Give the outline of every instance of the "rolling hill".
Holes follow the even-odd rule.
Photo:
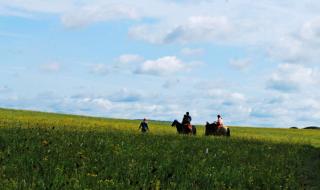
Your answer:
[[[217,137],[205,137],[202,125],[198,127],[198,136],[177,135],[175,129],[170,126],[168,122],[149,121],[150,133],[142,135],[138,130],[139,121],[101,118],[4,109],[0,109],[0,189],[320,189],[320,130],[271,129],[273,128],[231,127],[231,138]]]

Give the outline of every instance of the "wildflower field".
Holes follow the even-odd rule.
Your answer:
[[[198,125],[197,136],[177,135],[175,129],[169,125],[172,123],[149,121],[150,133],[142,134],[138,131],[139,121],[98,118],[14,110],[0,109],[0,189],[320,189],[320,130],[250,128],[242,127],[231,127],[231,137],[204,137],[204,128]]]

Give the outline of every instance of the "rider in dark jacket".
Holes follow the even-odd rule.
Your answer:
[[[191,121],[192,119],[190,115],[189,116],[189,112],[185,112],[187,113],[183,116],[182,123],[182,124],[188,128],[190,130],[192,130]]]

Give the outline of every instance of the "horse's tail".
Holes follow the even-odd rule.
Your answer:
[[[196,135],[196,127],[194,126],[192,126],[192,131],[193,135]]]
[[[227,128],[227,135],[225,136],[230,137],[231,133],[230,135],[230,130],[231,129]]]

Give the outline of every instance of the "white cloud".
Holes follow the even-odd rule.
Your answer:
[[[38,0],[22,1],[4,0],[0,2],[1,12],[7,12],[14,10],[16,14],[23,13],[33,14],[42,13],[53,14],[59,16],[65,25],[71,27],[85,26],[92,23],[123,19],[128,19],[151,18],[158,22],[137,22],[140,24],[134,24],[129,31],[130,36],[154,43],[169,42],[183,42],[181,43],[205,41],[206,42],[217,42],[229,45],[240,45],[244,46],[253,45],[266,50],[270,47],[276,47],[280,45],[279,38],[293,38],[300,35],[305,39],[313,38],[317,36],[318,19],[318,11],[320,4],[318,1],[312,0],[310,2],[298,1],[292,4],[292,1],[286,0],[280,2],[275,0],[264,0],[253,2],[251,0],[235,1],[172,1],[154,0],[150,1],[144,0],[131,1],[125,0],[112,0],[108,1],[98,0],[87,2],[75,0],[67,0],[45,1]],[[301,28],[302,34],[298,34]]]
[[[0,12],[4,15],[24,17],[30,18],[34,18],[41,17],[37,14],[54,14],[60,17],[63,24],[67,27],[81,27],[86,26],[93,23],[113,20],[126,19],[136,19],[140,18],[138,12],[131,3],[125,2],[126,1],[121,2],[113,0],[106,1],[94,0],[96,1],[87,2],[75,0],[57,0],[53,1],[31,0],[27,1],[13,0],[4,0],[0,2]]]
[[[93,4],[89,4],[78,6],[76,6],[73,10],[69,10],[67,13],[63,14],[61,19],[64,25],[68,27],[82,27],[91,24],[91,23],[107,21],[111,20],[126,19],[138,19],[139,17],[138,12],[133,8],[129,6],[117,3],[106,2],[106,3]]]
[[[236,104],[240,105],[246,102],[246,98],[244,94],[237,92],[230,92],[224,89],[220,88],[215,88],[217,89],[209,89],[207,94],[211,99],[212,97],[217,104],[222,104],[227,106],[236,105]]]
[[[320,105],[316,95],[308,94],[304,96],[290,94],[278,95],[273,93],[265,94],[265,98],[261,97],[257,97],[253,100],[242,93],[236,92],[226,89],[212,89],[206,92],[202,90],[195,96],[185,92],[183,96],[177,96],[173,94],[167,95],[164,93],[160,94],[156,100],[150,97],[150,93],[147,93],[136,100],[132,101],[126,97],[138,95],[140,91],[133,91],[126,89],[121,90],[109,96],[84,95],[68,97],[51,93],[43,93],[33,98],[20,98],[12,99],[0,97],[0,105],[6,107],[29,109],[44,111],[49,111],[78,114],[98,116],[118,118],[126,118],[133,119],[147,117],[152,119],[167,120],[180,119],[185,111],[189,111],[193,117],[194,124],[204,124],[207,120],[211,122],[215,120],[217,114],[222,114],[227,125],[231,124],[285,127],[315,125],[320,118]],[[113,99],[119,95],[120,99]],[[123,95],[121,99],[121,92]]]
[[[203,114],[209,115],[211,119],[210,122],[216,119],[216,114],[221,114],[225,119],[227,125],[231,123],[236,124],[247,125],[252,109],[252,105],[248,101],[247,95],[237,92],[233,92],[229,90],[220,88],[216,88],[214,89],[210,89],[207,94],[208,98],[205,99],[206,105],[205,103],[204,110],[205,111]]]
[[[270,56],[279,60],[283,62],[287,62],[299,64],[318,64],[320,49],[320,18],[316,16],[304,20],[297,24],[297,28],[287,32],[287,34],[280,36],[280,38],[273,41],[270,46],[268,52]]]
[[[134,54],[123,54],[115,59],[115,63],[109,64],[93,64],[89,65],[90,69],[90,72],[94,74],[103,75],[111,74],[115,72],[122,73],[132,73],[135,68],[136,68],[138,63],[141,63],[144,59],[142,56]]]
[[[319,29],[319,17],[316,10],[320,7],[320,3],[313,1],[307,3],[302,1],[293,3],[290,1],[269,1],[265,0],[254,2],[246,0],[241,2],[233,1],[228,3],[224,2],[202,1],[201,3],[192,1],[171,3],[168,7],[162,14],[157,11],[152,9],[155,14],[145,14],[157,17],[160,21],[155,23],[136,25],[129,30],[129,35],[135,38],[153,43],[177,43],[208,42],[231,46],[257,48],[268,53],[268,56],[282,62],[307,63],[315,63],[319,60],[320,48],[318,31]],[[157,6],[164,6],[158,2]],[[248,9],[253,10],[248,13]],[[287,18],[282,16],[287,14]],[[296,17],[297,13],[301,16]],[[182,14],[177,15],[177,12]]]
[[[124,88],[119,91],[114,93],[115,94],[110,95],[109,98],[111,101],[118,102],[135,102],[139,101],[143,99],[143,97],[142,93],[135,91],[131,91],[126,88]]]
[[[226,121],[246,123],[263,123],[286,127],[290,124],[300,123],[315,121],[319,121],[320,109],[317,100],[319,93],[319,73],[316,67],[319,63],[320,47],[319,33],[320,27],[319,11],[320,5],[319,1],[313,0],[308,1],[288,0],[278,1],[274,0],[210,1],[186,1],[140,0],[133,1],[123,0],[94,0],[89,2],[73,0],[57,0],[53,1],[33,0],[28,1],[12,0],[1,0],[0,5],[0,14],[33,18],[50,19],[54,16],[61,18],[62,23],[69,27],[81,27],[100,22],[112,21],[120,19],[139,19],[130,23],[129,35],[134,38],[153,43],[185,43],[184,47],[191,47],[198,46],[211,48],[210,43],[231,47],[241,51],[247,48],[269,53],[266,55],[277,63],[295,63],[280,65],[275,72],[271,74],[267,83],[268,90],[256,88],[250,95],[255,97],[249,98],[241,87],[235,89],[225,90],[214,89],[206,94],[204,85],[199,87],[200,91],[187,97],[183,95],[173,95],[173,99],[167,100],[158,100],[163,103],[145,101],[137,92],[116,92],[109,97],[61,98],[57,110],[76,112],[81,109],[85,113],[96,113],[111,116],[132,118],[147,115],[150,111],[152,116],[163,119],[183,113],[187,105],[200,117],[200,121],[211,116],[215,113],[227,113]],[[144,74],[161,75],[176,73],[187,68],[193,64],[186,63],[173,56],[145,61],[137,55],[127,55],[120,56],[117,63],[139,63],[143,62],[137,71]],[[229,62],[236,68],[242,69],[254,64],[245,59],[234,59]],[[99,64],[92,67],[92,72],[103,74],[108,73],[108,66]],[[201,50],[187,48],[179,52],[183,55],[197,56],[201,54]],[[55,72],[61,69],[58,62],[41,67],[45,71]],[[164,86],[182,86],[183,82],[168,79]],[[33,106],[41,105],[36,101],[27,101],[14,105]],[[1,105],[11,105],[11,100],[3,100]],[[53,105],[48,103],[38,107],[44,109]],[[226,79],[222,77],[210,83],[217,83]],[[0,35],[7,37],[12,35],[3,31]],[[257,76],[257,85],[263,76]],[[110,66],[111,71],[116,68],[115,64]],[[264,57],[262,61],[267,63],[268,58]],[[234,83],[235,78],[227,79]],[[223,82],[222,87],[229,89]],[[165,46],[158,46],[160,51]],[[135,65],[128,70],[136,69]],[[263,73],[267,77],[270,73]],[[250,88],[251,83],[246,86]]]
[[[275,36],[280,36],[287,35],[292,28],[297,26],[302,19],[297,17],[289,22],[285,19],[277,18],[285,13],[294,16],[300,7],[293,6],[293,3],[286,2],[270,1],[265,0],[257,2],[246,0],[241,2],[234,1],[232,2],[219,1],[221,2],[205,1],[201,2],[197,1],[186,3],[185,1],[181,2],[167,2],[155,1],[149,4],[156,4],[157,8],[149,6],[148,7],[138,6],[145,12],[145,16],[156,18],[160,20],[159,22],[150,24],[143,24],[138,26],[134,26],[130,32],[131,36],[154,43],[157,42],[182,42],[182,43],[203,41],[208,42],[218,42],[226,44],[231,44],[252,45],[250,44],[260,45],[263,43],[269,45],[271,41],[275,41]],[[248,9],[253,10],[248,13]],[[287,27],[283,27],[284,22]],[[158,8],[163,6],[163,9]]]
[[[317,122],[320,118],[320,106],[318,102],[316,97],[312,97],[313,95],[307,92],[307,93],[303,95],[297,94],[282,94],[279,96],[275,94],[268,94],[269,96],[266,95],[265,98],[259,101],[256,101],[250,116],[253,121],[260,124],[264,122],[270,125],[278,127],[289,127],[293,126],[304,127],[310,125],[317,125]]]
[[[304,61],[306,57],[306,55],[310,55],[305,50],[303,42],[299,39],[294,37],[288,36],[287,37],[283,37],[278,40],[279,41],[274,42],[271,46],[267,51],[268,51],[269,56],[277,59],[283,62],[298,63]]]
[[[167,57],[163,57],[156,60],[148,60],[143,63],[142,64],[140,68],[135,72],[141,74],[160,75],[167,75],[181,71],[185,68],[185,64],[175,56],[165,56]]]
[[[97,98],[99,99],[94,99],[90,101],[95,105],[100,107],[106,110],[108,110],[112,108],[112,103],[108,100],[101,98]]]
[[[74,96],[70,97],[68,96],[64,97],[59,95],[46,93],[40,95],[33,98],[11,99],[7,98],[0,98],[0,105],[10,108],[25,109],[44,111],[78,114],[87,115],[108,117],[115,118],[119,118],[134,119],[148,117],[146,118],[155,119],[170,120],[175,118],[179,114],[179,109],[176,105],[156,104],[151,102],[131,101],[113,101],[105,97],[94,96],[86,95]],[[50,101],[48,101],[48,97],[50,97]]]
[[[304,24],[302,27],[301,32],[301,37],[304,39],[309,41],[313,43],[320,43],[320,17],[313,19],[306,22]]]
[[[163,38],[163,42],[167,43],[178,42],[184,43],[192,41],[219,41],[224,39],[232,31],[232,27],[227,17],[218,17],[198,16],[193,16],[188,19],[186,23],[182,25],[176,27],[171,31]]]
[[[318,79],[318,72],[314,69],[306,67],[301,65],[293,64],[283,64],[278,67],[278,68],[272,75],[267,85],[268,88],[282,92],[296,92],[300,90],[301,88],[306,89],[311,85],[313,84],[317,84],[319,80]]]

